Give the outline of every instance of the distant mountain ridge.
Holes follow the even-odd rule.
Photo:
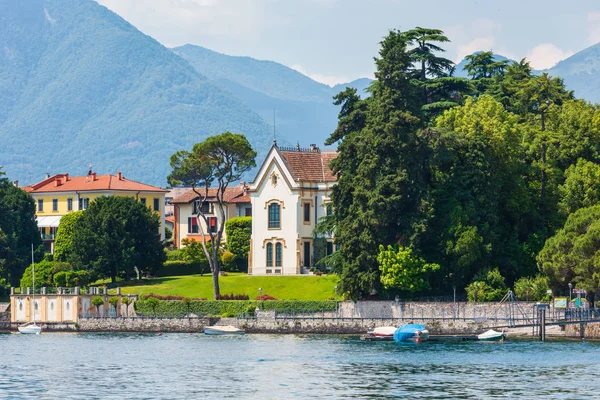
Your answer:
[[[69,172],[74,175],[87,172],[89,162],[99,173],[114,173],[120,169],[129,178],[156,185],[165,185],[169,167],[169,156],[176,151],[186,148],[208,136],[228,130],[245,134],[256,149],[264,154],[271,143],[271,127],[239,99],[199,73],[184,60],[107,9],[90,0],[22,0],[18,2],[0,1],[0,125],[0,163],[10,178],[26,183],[42,180],[44,173]]]
[[[191,64],[200,73],[217,82],[243,101],[271,125],[275,123],[277,134],[292,142],[299,142],[303,145],[310,143],[321,145],[337,126],[338,107],[333,105],[333,96],[343,90],[347,86],[356,87],[362,95],[367,95],[362,91],[371,83],[370,79],[364,78],[331,87],[315,81],[295,70],[284,65],[271,61],[258,60],[250,57],[232,56],[220,53],[195,45],[185,45],[172,50]]]

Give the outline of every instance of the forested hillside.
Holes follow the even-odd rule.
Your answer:
[[[199,73],[185,61],[107,9],[90,0],[23,0],[0,2],[0,126],[0,163],[11,178],[27,183],[42,180],[44,172],[80,174],[87,172],[89,162],[95,170],[114,173],[119,169],[129,178],[164,186],[169,166],[169,156],[179,149],[186,148],[208,136],[228,130],[245,134],[259,153],[270,146],[272,128],[240,100]]]

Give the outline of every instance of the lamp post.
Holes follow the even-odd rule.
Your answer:
[[[568,283],[569,291],[569,307],[572,300],[572,283],[570,282]]]
[[[259,301],[261,306],[261,310],[263,308],[262,295],[262,287],[259,287]]]

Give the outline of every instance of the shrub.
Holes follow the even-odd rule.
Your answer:
[[[233,300],[229,301],[217,300],[213,300],[199,301],[193,300],[189,303],[189,307],[182,301],[160,301],[156,299],[158,303],[154,310],[148,302],[152,299],[137,300],[135,304],[136,312],[140,315],[149,315],[153,313],[170,314],[183,314],[191,312],[200,316],[213,315],[222,315],[225,313],[231,313],[235,315],[241,314],[247,312],[253,313],[257,307],[266,310],[274,310],[281,313],[310,313],[335,311],[337,306],[337,301],[303,301],[283,300],[262,302],[255,300]]]
[[[215,300],[249,300],[249,296],[246,294],[235,294],[231,293],[233,294],[224,294],[217,296],[217,299]]]
[[[146,300],[145,300],[147,304],[152,310],[154,315],[156,315],[156,311],[157,307],[161,304],[161,301],[154,297],[151,297]]]
[[[523,277],[516,281],[514,285],[515,294],[519,300],[534,301],[550,301],[551,295],[547,293],[550,288],[548,277],[541,275],[534,277]]]
[[[60,271],[55,274],[53,278],[54,284],[57,287],[66,287],[67,285],[67,279],[66,275],[67,275],[66,271]]]
[[[489,270],[483,270],[476,274],[472,283],[465,288],[469,301],[481,302],[498,301],[502,299],[507,291],[507,287],[502,276],[497,268]]]
[[[203,274],[208,272],[208,263],[202,264],[194,262],[182,260],[173,260],[171,261],[166,261],[161,268],[156,271],[155,276],[161,277],[166,276],[177,276],[184,275]]]
[[[271,296],[267,294],[265,294],[257,296],[254,300],[278,300],[272,296]]]
[[[142,297],[142,299],[155,298],[159,300],[179,301],[183,301],[186,299],[184,296],[174,295],[160,295],[152,293],[150,293]],[[207,300],[204,298],[193,298],[190,300]]]
[[[167,261],[180,261],[184,260],[184,254],[182,250],[178,249],[175,249],[170,251],[166,251]]]
[[[233,253],[236,261],[240,261],[240,266],[242,269],[247,268],[247,261],[250,248],[250,240],[252,228],[252,217],[236,217],[230,219],[225,222],[225,228],[227,240],[227,248],[229,252]]]
[[[236,269],[235,259],[235,255],[231,252],[229,251],[225,251],[221,256],[221,262],[222,270],[225,271],[232,271]]]
[[[115,308],[116,311],[118,305],[119,299],[119,298],[115,296],[111,296],[113,297],[110,297],[108,302]]]

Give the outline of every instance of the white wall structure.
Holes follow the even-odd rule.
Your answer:
[[[291,148],[281,148],[274,144],[269,152],[249,190],[252,207],[253,222],[252,227],[251,252],[249,258],[249,275],[295,275],[308,272],[307,268],[313,266],[314,260],[313,232],[316,224],[331,208],[329,195],[332,186],[337,182],[328,165],[338,154],[333,152],[322,152],[313,144],[309,149]],[[328,250],[333,251],[333,239],[328,236]]]

